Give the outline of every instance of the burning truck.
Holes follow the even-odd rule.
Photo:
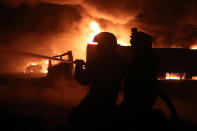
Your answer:
[[[47,77],[57,76],[66,73],[64,74],[72,76],[73,66],[73,58],[72,51],[68,51],[68,52],[58,55],[54,56],[46,56],[32,53],[24,52],[18,52],[18,54],[24,55],[41,59],[49,59],[39,63],[34,62],[27,65],[25,70],[24,73],[28,74],[45,73]],[[66,57],[68,58],[65,58]]]
[[[42,73],[42,69],[43,69],[41,64],[31,64],[27,66],[26,69],[25,73]]]
[[[168,77],[171,77],[173,80],[173,77],[169,75],[174,75],[172,74],[179,76],[180,79],[192,79],[193,76],[196,76],[197,70],[197,64],[195,61],[195,60],[197,57],[197,50],[186,49],[180,48],[152,48],[152,50],[157,57],[158,58],[157,60],[158,80],[159,78],[166,79],[167,81]],[[130,46],[118,46],[117,49],[118,52],[121,57],[128,63],[131,61],[132,57],[132,55],[131,54],[133,49],[130,48]],[[96,50],[96,46],[94,45],[88,45],[87,50],[87,62],[89,62],[93,60],[97,57]],[[174,79],[176,79],[176,76],[174,76]],[[165,77],[165,78],[163,77],[164,75]]]

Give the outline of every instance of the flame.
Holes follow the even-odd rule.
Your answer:
[[[47,59],[46,62],[45,60],[43,64],[42,62],[42,73],[48,73],[48,65],[49,61]]]
[[[30,66],[31,64],[32,66],[41,65],[42,67],[42,69],[40,73],[48,73],[48,60],[44,60],[46,61],[42,61],[38,63],[34,62],[32,62],[26,65],[26,67]],[[32,70],[29,72],[34,73]],[[24,72],[26,72],[25,70]]]
[[[192,80],[197,80],[197,76],[192,76]]]
[[[85,31],[87,31],[85,36],[84,37],[85,43],[92,44],[97,44],[96,42],[92,42],[95,36],[99,33],[103,31],[100,27],[98,23],[97,22],[93,20],[93,22],[92,20],[89,24],[88,22],[89,27],[85,26],[85,29],[88,29]],[[48,73],[48,60],[43,61],[42,59],[41,61],[36,63],[37,62],[32,62],[26,65],[26,67],[30,66],[31,65],[40,65],[42,66],[42,70],[41,73]],[[120,40],[120,36],[117,41],[118,43],[119,44],[123,46],[125,46],[130,45],[122,40]],[[57,51],[57,47],[54,45],[53,47],[52,45],[53,54],[58,54],[60,53],[58,49]],[[59,40],[62,41],[62,39]],[[123,39],[122,36],[121,38]],[[78,46],[77,48],[79,48]],[[84,49],[83,51],[85,51]]]
[[[119,43],[117,44],[120,44],[122,46],[127,46],[131,45],[121,40],[116,41]]]
[[[91,24],[91,29],[93,30],[93,34],[98,34],[100,32],[100,28],[98,24],[94,21],[92,21]]]
[[[89,44],[98,44],[96,42],[92,42],[94,38],[97,34],[101,32],[101,30],[98,23],[94,21],[93,20],[90,24],[90,31],[91,29],[90,37],[88,41]],[[128,46],[129,44],[121,40],[117,40],[118,44],[120,44],[122,46]]]
[[[196,50],[197,48],[197,44],[195,44],[191,46],[190,49]]]
[[[177,80],[185,79],[185,74],[175,73],[166,73],[166,75],[165,79],[168,80],[170,79]]]
[[[97,23],[94,21],[93,20],[90,24],[91,33],[90,34],[90,39],[89,40],[90,44],[97,44],[94,42],[92,42],[94,38],[97,34],[101,32],[100,28],[98,24],[99,23]]]
[[[37,65],[39,64],[34,62],[29,64],[28,63],[28,67],[30,65]]]

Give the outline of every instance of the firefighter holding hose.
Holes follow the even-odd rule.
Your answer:
[[[98,58],[92,61],[85,66],[85,62],[82,60],[76,60],[75,63],[76,63],[74,75],[75,79],[82,85],[90,85],[90,89],[87,95],[86,95],[78,106],[73,108],[70,114],[69,118],[69,122],[72,127],[78,127],[75,125],[79,125],[87,129],[92,129],[102,127],[102,125],[108,124],[110,117],[111,112],[115,109],[118,95],[122,82],[124,74],[125,64],[121,57],[116,53],[117,41],[115,35],[109,32],[101,32],[95,36],[93,41],[98,43],[96,46]]]

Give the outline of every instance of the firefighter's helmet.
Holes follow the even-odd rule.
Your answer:
[[[117,40],[114,34],[113,34],[109,32],[102,32],[98,34],[94,37],[94,38],[93,42],[97,42],[99,47],[108,48],[114,48],[112,49],[116,48],[117,44]]]

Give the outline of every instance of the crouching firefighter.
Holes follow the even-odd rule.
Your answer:
[[[132,58],[130,61],[130,65],[127,71],[125,80],[124,91],[124,100],[120,106],[122,114],[127,122],[131,122],[134,129],[141,130],[169,130],[170,126],[168,122],[167,118],[161,110],[154,110],[153,107],[158,96],[159,96],[165,101],[173,115],[173,118],[177,119],[177,115],[174,106],[165,94],[161,92],[157,85],[157,59],[158,59],[152,50],[152,37],[146,33],[137,31],[137,28],[133,28],[130,42],[131,44],[131,52]]]
[[[113,33],[105,32],[101,32],[95,36],[93,41],[97,43],[96,47],[98,56],[95,60],[92,61],[87,64],[82,60],[76,60],[75,63],[76,64],[75,69],[74,76],[77,81],[82,85],[90,85],[89,91],[78,106],[73,108],[69,116],[68,122],[70,127],[76,129],[82,128],[90,130],[96,130],[102,127],[109,125],[111,118],[110,114],[115,108],[118,95],[122,82],[122,80],[124,75],[125,63],[117,53],[116,54],[117,40]]]

